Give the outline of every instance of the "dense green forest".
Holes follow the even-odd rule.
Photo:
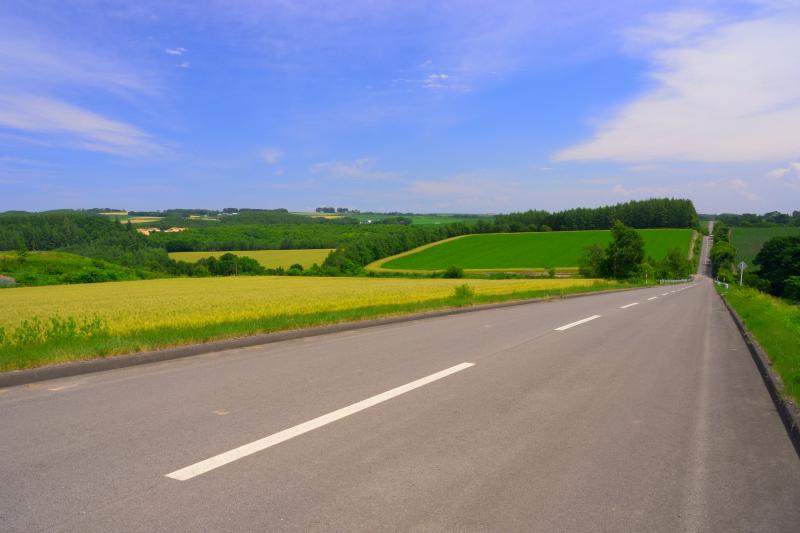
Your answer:
[[[15,250],[48,251],[55,250],[108,261],[132,268],[141,268],[157,271],[168,271],[173,264],[164,249],[137,232],[129,225],[124,225],[100,216],[70,212],[34,214],[0,214],[0,250]]]
[[[494,224],[498,231],[544,231],[610,229],[616,219],[633,228],[696,228],[700,220],[691,200],[663,198],[629,202],[595,208],[577,208],[552,213],[539,210],[531,210],[521,213],[512,213],[505,215],[497,215],[494,220]]]

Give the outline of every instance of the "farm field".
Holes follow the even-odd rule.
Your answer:
[[[470,223],[474,223],[480,220],[491,220],[492,216],[485,216],[465,217],[456,215],[442,214],[418,214],[413,215],[400,215],[406,218],[410,218],[413,225],[448,224],[459,222]],[[337,218],[346,217],[353,218],[365,223],[370,220],[374,222],[390,218],[396,218],[398,215],[359,213],[327,214],[319,213],[295,213],[318,218],[334,219]]]
[[[114,220],[117,220],[124,223],[129,221],[133,224],[146,224],[160,221],[164,217],[152,216],[132,216],[125,212],[103,212],[98,215]]]
[[[737,251],[737,255],[736,262],[743,261],[752,266],[755,257],[758,253],[765,242],[773,237],[790,236],[800,236],[800,227],[784,226],[777,226],[773,227],[733,227],[731,234],[731,242]]]
[[[611,241],[611,233],[605,230],[590,231],[577,231],[470,235],[456,238],[373,263],[370,268],[406,270],[441,270],[453,265],[470,270],[561,268],[575,268],[585,247],[594,244],[604,247]],[[661,259],[671,248],[677,247],[688,252],[693,231],[689,229],[653,229],[640,231],[644,238],[646,255]]]
[[[253,277],[199,278],[179,278],[124,282],[6,289],[0,291],[0,370],[10,370],[56,362],[264,332],[469,304],[621,287],[619,283],[591,279],[551,280],[478,280],[274,277]],[[467,284],[473,294],[455,296],[455,288]]]
[[[285,269],[295,264],[301,264],[305,269],[316,263],[321,265],[333,249],[299,249],[297,250],[260,250],[201,252],[175,252],[168,254],[172,259],[190,262],[195,262],[200,259],[214,256],[218,257],[226,253],[232,253],[237,255],[254,259],[266,268],[276,268],[280,267]]]

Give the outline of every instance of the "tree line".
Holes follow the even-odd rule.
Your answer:
[[[703,220],[714,220],[718,223],[722,223],[728,226],[739,227],[761,227],[784,226],[800,226],[800,210],[795,210],[791,214],[774,211],[760,215],[751,213],[737,214],[724,213],[717,215],[700,215]]]
[[[495,229],[505,231],[530,231],[596,230],[610,229],[616,220],[632,228],[696,228],[700,220],[691,200],[662,198],[637,201],[633,201],[595,208],[576,208],[552,213],[540,210],[530,210],[525,212],[494,216]]]

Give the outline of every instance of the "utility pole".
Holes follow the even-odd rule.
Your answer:
[[[746,268],[747,268],[747,264],[743,261],[737,266],[739,266],[740,276],[740,287],[742,286],[743,278],[743,273]]]

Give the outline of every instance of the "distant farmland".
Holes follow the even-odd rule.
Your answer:
[[[346,213],[335,214],[317,213],[295,213],[317,218],[333,219],[346,217],[355,219],[362,223],[375,223],[385,219],[394,219],[398,217],[411,219],[413,225],[430,225],[459,223],[474,224],[480,220],[491,221],[492,217],[488,215],[484,216],[462,216],[455,214],[424,214],[398,215],[378,213],[351,213]]]
[[[280,267],[285,269],[295,264],[299,264],[306,268],[311,266],[315,263],[321,265],[332,250],[328,249],[299,249],[297,250],[264,250],[200,252],[175,252],[168,254],[172,259],[190,262],[194,262],[200,259],[213,256],[218,257],[226,253],[232,253],[240,256],[253,258],[266,268],[276,268]]]
[[[466,269],[476,270],[558,268],[576,268],[584,247],[594,244],[604,247],[611,241],[611,233],[605,230],[587,231],[489,234],[471,235],[449,240],[390,258],[379,265],[375,264],[370,266],[387,269],[408,270],[442,270],[454,265]],[[646,255],[661,259],[672,248],[678,248],[688,254],[692,233],[691,229],[654,229],[638,231],[644,236]]]
[[[744,261],[749,264],[751,264],[765,242],[774,237],[800,235],[800,227],[782,226],[777,226],[773,227],[736,227],[732,228],[731,242],[737,251],[737,261]]]

